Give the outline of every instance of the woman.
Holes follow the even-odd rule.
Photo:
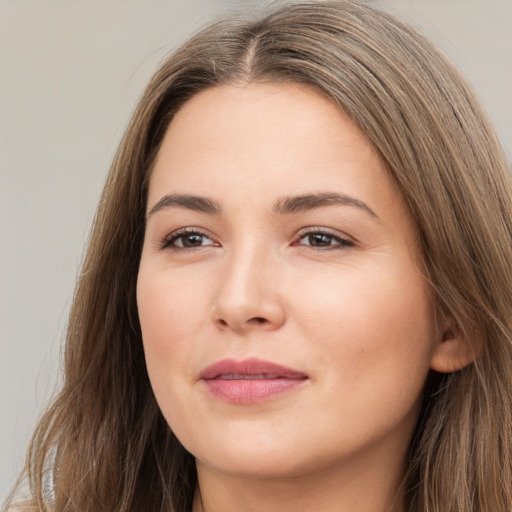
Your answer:
[[[490,124],[463,78],[426,39],[374,6],[343,0],[299,3],[278,8],[261,20],[226,19],[198,33],[162,65],[147,87],[120,146],[103,195],[71,313],[66,350],[64,387],[36,430],[26,469],[38,510],[147,510],[208,512],[237,510],[436,511],[509,511],[512,507],[511,473],[512,327],[512,185],[508,165]]]

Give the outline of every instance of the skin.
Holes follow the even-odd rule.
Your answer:
[[[407,446],[417,418],[422,388],[429,370],[450,371],[467,363],[458,350],[459,340],[446,335],[448,326],[435,327],[430,289],[420,273],[413,226],[406,209],[377,152],[347,116],[322,95],[300,84],[253,84],[219,86],[200,93],[183,106],[171,122],[158,155],[149,186],[147,225],[138,279],[137,298],[147,365],[154,392],[165,418],[184,446],[196,457],[199,482],[193,511],[323,511],[378,512],[403,510],[401,483]],[[295,390],[256,404],[227,404],[210,393],[199,376],[204,367],[227,357],[239,360],[251,357],[272,361],[306,373],[309,378]],[[345,195],[361,203],[327,205],[295,212],[275,213],[275,205],[282,197],[329,192]],[[211,198],[223,211],[213,214],[174,204],[154,208],[168,194],[185,194]],[[178,237],[183,227],[200,233],[190,238]],[[309,236],[313,227],[325,235]],[[183,242],[194,242],[188,249]]]

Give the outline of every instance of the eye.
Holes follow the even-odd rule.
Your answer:
[[[332,233],[323,229],[311,229],[308,231],[300,233],[299,245],[303,245],[315,248],[341,248],[341,249],[354,246],[354,242],[347,238]]]
[[[176,249],[174,250],[200,248],[200,247],[216,245],[214,241],[207,235],[195,229],[181,229],[174,232],[164,238],[160,244],[161,249]]]

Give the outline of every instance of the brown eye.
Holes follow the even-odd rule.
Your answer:
[[[175,245],[186,247],[197,247],[202,245],[203,241],[206,237],[203,235],[195,233],[190,233],[192,234],[182,235],[175,241]],[[176,242],[181,241],[181,244]]]
[[[331,245],[334,237],[332,236],[320,233],[313,233],[306,236],[309,245],[317,247],[322,247]]]
[[[182,249],[191,249],[214,245],[215,245],[214,241],[206,235],[200,232],[191,230],[190,231],[184,230],[179,230],[181,231],[175,232],[164,239],[161,244],[161,249],[173,249],[177,250]]]
[[[300,237],[300,245],[303,245],[314,248],[329,248],[334,249],[338,248],[341,249],[354,246],[354,244],[351,240],[323,231],[311,231],[303,234]]]

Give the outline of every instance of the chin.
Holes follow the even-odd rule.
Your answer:
[[[274,437],[262,435],[256,436],[248,434],[238,437],[217,436],[218,443],[214,440],[206,446],[191,446],[186,448],[195,456],[198,463],[216,470],[221,473],[235,477],[257,479],[272,479],[298,477],[316,470],[322,465],[323,456],[316,448],[310,456],[304,441],[298,443],[290,436],[283,435]],[[301,449],[296,448],[301,445]]]

